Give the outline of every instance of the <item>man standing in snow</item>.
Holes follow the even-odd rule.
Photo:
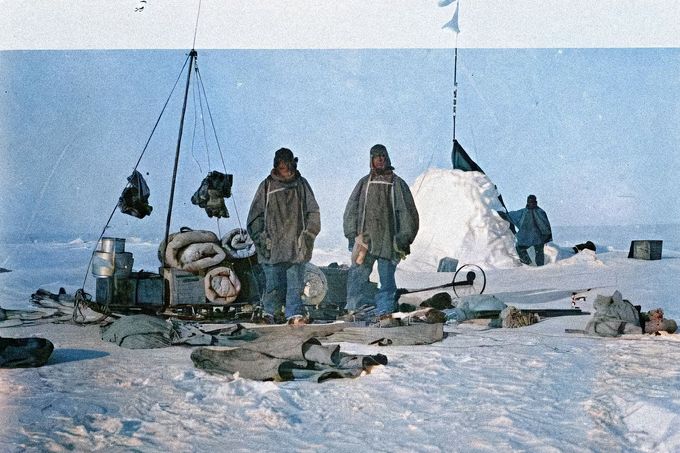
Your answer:
[[[394,173],[386,147],[377,143],[370,150],[370,173],[359,180],[348,201],[343,215],[343,229],[352,252],[352,264],[349,270],[347,286],[347,310],[354,310],[363,305],[375,305],[379,316],[395,312],[397,305],[395,299],[396,289],[395,274],[397,263],[408,255],[419,228],[419,216],[411,192],[405,181]],[[380,288],[374,300],[366,300],[369,296],[366,289],[373,266],[377,260]]]
[[[508,213],[510,220],[519,230],[516,235],[516,248],[521,262],[528,265],[532,263],[526,250],[532,247],[534,248],[536,266],[542,266],[545,260],[544,253],[544,245],[552,240],[551,227],[546,212],[537,206],[537,199],[535,195],[528,195],[526,208]]]
[[[263,268],[266,280],[265,292],[262,299],[266,321],[272,324],[285,305],[285,316],[290,324],[304,323],[304,307],[301,297],[304,287],[305,264],[311,259],[315,238],[320,230],[320,218],[319,207],[309,184],[297,169],[298,158],[288,148],[282,148],[276,151],[272,170],[269,176],[259,185],[248,214],[247,229],[256,247],[259,262]]]

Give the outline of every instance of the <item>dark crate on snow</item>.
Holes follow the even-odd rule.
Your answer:
[[[347,285],[347,280],[349,268],[345,266],[340,266],[331,264],[333,265],[320,267],[320,268],[327,280],[328,287],[326,295],[320,305],[334,305],[342,308],[345,306],[347,295],[346,289]]]
[[[265,288],[266,284],[264,273],[255,256],[245,258],[235,259],[232,264],[233,269],[237,276],[241,284],[241,289],[235,301],[237,303],[258,303]]]
[[[458,265],[458,260],[454,258],[448,257],[443,257],[439,262],[437,272],[456,272]]]
[[[104,278],[98,278],[96,281],[96,302],[108,305],[141,306],[163,305],[163,299],[162,295],[163,287],[163,280],[161,276],[157,274],[132,272],[129,278],[118,278],[114,277]]]
[[[647,260],[660,260],[662,257],[662,240],[635,240],[631,242],[628,258],[642,259]]]
[[[328,287],[326,295],[319,306],[335,306],[341,308],[345,308],[347,299],[347,284],[349,269],[346,265],[340,265],[333,263],[328,266],[319,267],[326,278]],[[368,281],[365,285],[362,290],[368,300],[372,300],[378,290],[377,283]]]

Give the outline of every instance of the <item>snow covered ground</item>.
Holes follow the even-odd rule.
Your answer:
[[[2,329],[0,335],[10,337],[39,336],[51,339],[56,348],[48,364],[38,369],[0,369],[0,451],[324,451],[680,451],[680,350],[679,335],[596,338],[565,332],[565,328],[583,328],[589,316],[551,318],[520,329],[491,329],[473,324],[449,325],[445,341],[428,346],[382,347],[342,343],[342,351],[386,354],[390,363],[361,378],[315,384],[307,382],[271,383],[213,376],[193,367],[188,346],[153,350],[128,350],[100,340],[98,328],[55,323]],[[520,307],[570,308],[570,291],[594,287],[581,309],[588,311],[596,293],[609,295],[616,289],[646,310],[662,306],[669,318],[679,319],[680,248],[664,249],[662,261],[628,260],[627,252],[597,241],[598,255],[579,254],[541,267],[487,268],[487,293]],[[2,266],[13,271],[0,274],[3,308],[29,308],[29,295],[40,287],[54,291],[63,285],[70,293],[81,285],[92,242],[75,241],[68,243],[4,244]],[[398,285],[413,288],[449,281],[450,274],[399,271]],[[135,268],[154,268],[156,244],[128,240],[127,249],[135,252]],[[318,251],[317,261],[347,260],[346,252]],[[678,226],[664,229],[669,244],[678,244]],[[555,236],[566,245],[584,241],[590,237],[565,238],[556,227]],[[647,231],[635,231],[635,240]]]
[[[519,329],[493,329],[473,322],[445,325],[446,339],[428,346],[386,347],[341,343],[343,352],[387,355],[389,363],[361,377],[318,384],[302,381],[274,383],[211,375],[193,367],[189,347],[131,351],[101,340],[98,327],[48,323],[17,327],[0,327],[0,337],[38,336],[51,340],[56,348],[46,367],[30,369],[0,369],[0,451],[383,451],[387,452],[486,451],[680,451],[680,335],[640,335],[608,339],[564,331],[584,328],[590,316],[564,316]],[[610,295],[616,290],[645,311],[661,307],[668,318],[680,320],[680,225],[621,227],[552,227],[555,241],[545,248],[549,263],[541,268],[520,265],[512,248],[512,237],[496,213],[499,208],[495,186],[481,174],[437,169],[424,175],[412,186],[423,223],[412,254],[397,270],[397,284],[404,288],[423,288],[451,282],[452,274],[434,272],[437,261],[447,255],[484,267],[487,279],[486,293],[519,308],[570,308],[572,291],[586,291],[586,300],[579,303],[581,310],[591,311],[596,294]],[[70,294],[83,285],[94,242],[77,239],[65,242],[4,243],[0,250],[0,266],[13,271],[0,274],[0,306],[7,309],[30,309],[29,296],[40,287],[56,293],[61,286]],[[157,270],[156,242],[127,237],[126,250],[134,253],[134,270]],[[631,239],[664,240],[663,259],[654,261],[627,259]],[[349,254],[341,240],[334,249],[315,249],[313,263],[349,262]],[[573,254],[571,246],[590,240],[596,243],[598,252]],[[84,288],[93,295],[94,278],[89,277]],[[449,213],[443,220],[435,213]]]

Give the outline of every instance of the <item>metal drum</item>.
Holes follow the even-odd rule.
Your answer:
[[[92,274],[98,278],[108,277],[125,278],[129,277],[132,270],[134,259],[133,254],[129,252],[115,253],[111,253],[96,251],[93,256],[92,265]]]
[[[121,253],[125,252],[125,238],[104,237],[98,242],[97,251],[99,252],[103,252],[111,254],[116,253]]]

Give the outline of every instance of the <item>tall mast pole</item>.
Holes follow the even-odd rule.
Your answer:
[[[457,41],[454,52],[454,77],[453,100],[453,140],[455,143],[456,135],[456,124],[457,102],[457,58],[458,54]]]
[[[181,114],[179,130],[174,165],[169,201],[169,205],[167,215],[165,234],[165,246],[167,249],[170,228],[173,203],[180,152],[187,103],[189,92],[192,71],[194,62],[197,57],[197,53],[194,48],[190,52],[190,59],[182,110]],[[166,257],[164,251],[162,258],[163,267],[166,267]]]

